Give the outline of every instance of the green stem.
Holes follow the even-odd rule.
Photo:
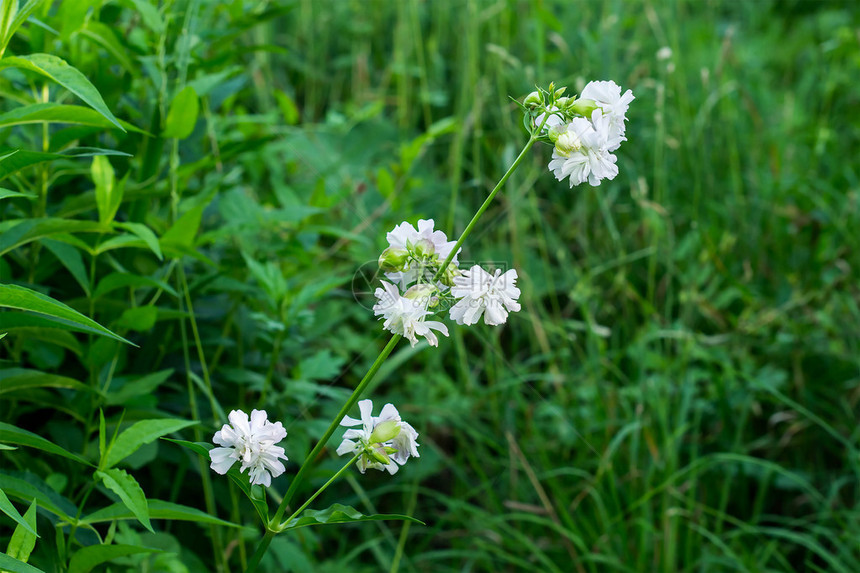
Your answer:
[[[289,523],[299,515],[324,491],[347,471],[358,459],[363,454],[361,452],[357,454],[323,485],[300,507],[283,523],[278,523],[280,517],[273,518],[268,524],[266,533],[259,543],[254,553],[248,562],[245,573],[254,573],[267,550],[274,536],[285,529]],[[308,466],[310,459],[303,466]],[[322,439],[320,443],[325,443]],[[279,524],[274,527],[273,524]]]
[[[361,396],[363,392],[400,339],[400,335],[394,334],[380,353],[367,373],[357,386],[348,400],[340,410],[331,423],[325,433],[305,460],[289,487],[275,514],[270,523],[279,524],[288,505],[302,481],[305,475],[310,469],[314,461],[322,450],[344,417]]]
[[[288,518],[283,523],[278,526],[279,531],[285,529],[289,523],[299,515],[326,489],[354,464],[363,453],[359,452],[322,486],[300,507]]]
[[[480,218],[511,175],[517,169],[529,150],[537,139],[537,135],[541,132],[549,114],[546,114],[543,121],[539,127],[534,131],[516,159],[499,181],[468,224],[446,258],[440,266],[433,279],[435,281],[439,280],[443,275],[449,264],[473,229]]]
[[[250,559],[245,570],[246,573],[253,573],[256,569],[267,550],[274,536],[277,532],[274,530],[267,528],[266,534],[264,535]]]

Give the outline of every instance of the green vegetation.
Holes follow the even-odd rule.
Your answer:
[[[553,572],[860,571],[860,115],[860,9],[852,2],[774,1],[258,0],[21,0],[0,2],[0,308],[0,566],[7,571],[243,571],[262,535],[263,489],[214,474],[201,452],[232,409],[263,409],[286,428],[287,471],[269,488],[271,512],[305,459],[389,339],[370,309],[378,256],[395,224],[427,217],[456,239],[528,138],[516,100],[551,81],[576,93],[590,80],[613,80],[635,94],[616,179],[570,189],[547,170],[552,147],[537,143],[479,222],[463,250],[472,259],[518,269],[522,308],[502,327],[450,325],[438,348],[399,343],[368,388],[376,404],[391,402],[420,433],[420,456],[395,474],[350,471],[316,500],[297,528],[275,537],[260,571],[544,571]],[[344,466],[332,439],[298,489],[296,507]],[[375,520],[377,514],[410,516],[423,522]],[[302,527],[355,519],[356,509],[367,523]]]

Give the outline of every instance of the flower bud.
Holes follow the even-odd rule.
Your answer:
[[[437,290],[435,286],[426,283],[424,284],[416,284],[409,288],[402,296],[407,299],[421,301],[422,303],[426,302],[427,307],[435,307],[438,303],[438,297],[434,296]]]
[[[368,441],[373,444],[383,443],[393,439],[398,436],[401,430],[401,427],[399,422],[395,420],[388,420],[381,422],[375,426]]]
[[[548,131],[548,136],[550,140],[554,143],[565,133],[567,132],[567,124],[553,125]]]
[[[435,247],[432,241],[425,239],[421,239],[412,245],[412,251],[416,257],[421,258],[427,257],[431,256],[435,254]]]
[[[382,271],[387,272],[395,272],[403,270],[408,258],[408,252],[402,249],[397,249],[390,247],[383,251],[379,259],[379,266]]]
[[[457,266],[453,264],[449,264],[446,268],[445,271],[439,280],[443,284],[447,286],[454,286],[454,277],[460,276],[461,272]]]
[[[391,460],[381,447],[372,447],[366,450],[366,454],[374,461],[386,465],[392,462]]]
[[[554,95],[556,101],[563,96],[563,95],[566,90],[566,85],[555,90]]]
[[[533,109],[542,105],[542,99],[538,91],[533,91],[524,99],[523,104],[530,109]]]
[[[555,148],[559,154],[565,157],[569,157],[571,152],[578,150],[582,145],[581,140],[575,131],[566,130],[558,136],[555,142]]]
[[[590,118],[593,111],[598,108],[596,104],[593,100],[583,99],[578,99],[572,104],[568,105],[569,111],[584,116],[582,117]]]

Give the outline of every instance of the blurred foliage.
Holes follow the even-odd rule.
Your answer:
[[[163,551],[116,553],[110,570],[187,571],[240,570],[260,535],[256,513],[233,484],[177,444],[153,439],[111,465],[100,442],[148,420],[199,422],[161,429],[187,440],[208,441],[231,409],[263,407],[287,428],[288,471],[272,488],[280,493],[386,340],[370,309],[375,265],[387,231],[400,221],[433,218],[450,236],[457,236],[526,140],[512,101],[551,81],[577,92],[591,79],[612,79],[636,94],[615,181],[571,190],[548,174],[549,147],[534,150],[467,242],[462,258],[517,267],[524,309],[503,328],[456,329],[437,349],[399,347],[374,383],[373,400],[392,401],[421,434],[421,456],[395,476],[355,474],[323,495],[315,509],[346,502],[364,511],[413,514],[428,526],[383,522],[335,528],[307,528],[276,538],[265,563],[270,571],[797,571],[860,571],[860,337],[858,203],[860,12],[853,2],[417,0],[172,0],[21,2],[32,12],[10,38],[0,63],[0,255],[0,280],[61,302],[133,346],[74,320],[12,310],[1,312],[0,445],[0,488],[14,505],[0,516],[0,549],[22,546],[34,497],[39,536],[28,562],[45,571],[63,571],[76,554],[100,542]],[[110,482],[92,477],[94,467],[131,477],[147,498],[151,531],[140,515],[86,522],[100,508],[127,506]],[[40,53],[63,59],[98,91],[102,105],[81,84],[11,62]],[[339,467],[331,448],[302,492],[308,495]],[[184,517],[163,521],[164,501],[186,506]],[[247,527],[232,528],[190,510]]]

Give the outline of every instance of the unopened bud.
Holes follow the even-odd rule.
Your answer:
[[[425,239],[421,239],[413,244],[412,245],[412,250],[415,255],[420,258],[431,256],[435,254],[435,246],[431,240]]]
[[[395,272],[403,270],[408,258],[408,251],[401,249],[397,249],[393,247],[389,247],[384,250],[379,258],[379,266],[382,271],[387,272]]]
[[[390,455],[398,451],[397,449],[379,444],[375,444],[366,450],[367,455],[373,460],[386,465],[391,463]]]
[[[593,100],[583,99],[578,99],[572,104],[568,105],[568,110],[587,118],[591,118],[592,113],[598,106]]]
[[[460,276],[461,272],[455,265],[449,264],[446,268],[444,274],[440,277],[440,281],[445,285],[448,286],[454,286],[454,277]]]
[[[438,303],[438,297],[434,296],[437,290],[435,286],[426,283],[424,284],[416,284],[409,288],[402,296],[407,299],[420,301],[426,304],[427,307],[435,307]]]
[[[562,97],[566,90],[566,85],[555,90],[554,95],[556,101],[560,98]]]
[[[582,146],[581,139],[575,131],[567,130],[558,136],[555,142],[555,147],[559,154],[565,157],[569,157],[570,153],[579,149]]]
[[[393,439],[398,436],[401,430],[401,427],[399,422],[395,420],[386,420],[376,425],[369,439],[370,444],[383,443]]]
[[[524,99],[523,103],[527,108],[533,109],[542,105],[542,99],[538,91],[533,91]]]

